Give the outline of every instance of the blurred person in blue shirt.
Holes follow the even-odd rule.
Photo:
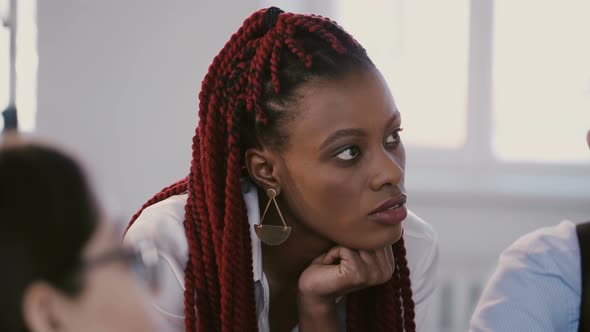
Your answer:
[[[589,331],[581,321],[581,316],[582,284],[582,266],[581,253],[576,224],[570,221],[564,221],[555,226],[538,229],[520,238],[504,251],[500,257],[498,265],[486,287],[472,317],[470,328],[470,332],[484,332],[499,331],[503,332],[554,331],[564,332]],[[587,135],[587,143],[590,148],[590,130]],[[590,317],[585,317],[586,322]]]

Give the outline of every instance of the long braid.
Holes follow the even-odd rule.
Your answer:
[[[347,331],[400,331],[415,332],[414,313],[414,304],[411,296],[412,294],[405,254],[404,242],[403,238],[393,245],[393,249],[395,260],[395,269],[391,280],[384,284],[350,294],[347,298]],[[401,276],[403,270],[407,271],[407,276]]]
[[[393,297],[392,295],[393,304],[392,309],[394,313],[393,316],[394,320],[393,321],[393,326],[395,331],[403,331],[403,317],[401,295],[401,286],[399,272],[399,267],[396,262],[393,279],[390,283],[393,290]]]
[[[193,139],[191,168],[188,177],[164,189],[146,203],[130,222],[129,228],[145,208],[171,196],[188,192],[184,226],[189,248],[189,256],[185,271],[185,319],[186,331],[257,331],[257,324],[250,228],[241,188],[244,149],[261,140],[273,140],[277,144],[281,143],[281,135],[273,129],[279,125],[285,103],[293,89],[315,75],[337,75],[343,71],[343,64],[362,65],[372,64],[359,44],[336,23],[322,16],[278,13],[270,25],[266,20],[267,9],[256,12],[247,19],[214,59],[203,81],[199,97],[199,123]],[[372,330],[414,331],[414,309],[403,240],[393,246],[396,266],[392,279],[386,284],[350,294],[347,298],[347,325],[349,331]]]
[[[235,33],[213,62],[203,82],[203,86],[200,94],[199,117],[201,121],[196,136],[204,139],[203,144],[193,147],[195,151],[200,150],[202,155],[200,164],[194,165],[195,191],[201,191],[202,199],[188,200],[187,205],[201,205],[200,213],[208,222],[202,221],[201,239],[204,243],[204,254],[200,263],[201,270],[206,275],[207,284],[200,287],[209,287],[208,301],[211,301],[213,307],[208,317],[204,317],[203,310],[198,305],[199,316],[203,322],[208,319],[215,319],[214,327],[202,322],[198,326],[208,327],[201,330],[222,330],[221,322],[225,323],[223,330],[231,329],[231,325],[227,325],[232,316],[232,311],[227,312],[222,309],[228,307],[228,297],[232,295],[231,289],[227,289],[227,278],[219,278],[223,273],[222,248],[224,224],[239,224],[240,221],[229,222],[226,220],[222,223],[217,221],[223,220],[225,185],[225,174],[221,174],[226,168],[224,161],[219,156],[227,155],[227,146],[218,138],[226,135],[227,129],[220,116],[226,116],[229,111],[223,103],[222,87],[223,79],[220,79],[227,71],[231,59],[241,51],[240,45],[246,40],[252,39],[256,30],[253,23],[257,21],[255,15],[245,21],[243,27]],[[238,218],[245,213],[235,214],[229,213],[230,218]],[[239,193],[239,186],[234,186],[227,189]],[[249,316],[253,317],[254,313],[252,308]],[[197,292],[201,293],[198,285]]]
[[[189,177],[189,195],[185,209],[185,223],[191,227],[186,232],[192,232],[192,236],[186,236],[189,243],[189,259],[195,280],[195,297],[197,293],[197,306],[201,319],[198,320],[199,331],[210,330],[220,325],[220,316],[213,314],[219,311],[219,281],[217,277],[217,264],[213,254],[210,225],[200,218],[208,216],[208,206],[201,197],[205,197],[204,191],[203,178],[201,174],[201,168],[197,166],[202,162],[200,152],[200,128],[196,128],[197,133],[193,139],[193,161],[191,165],[191,173]],[[191,316],[197,317],[195,306],[189,307],[185,301],[185,311],[192,312]],[[185,321],[189,319],[186,315]],[[185,280],[189,278],[185,275]]]
[[[195,247],[194,233],[193,224],[188,221],[184,221],[185,233],[189,246],[189,257],[185,269],[185,277],[184,304],[185,322],[186,330],[191,331],[195,331],[197,322],[196,317],[196,311],[194,310],[196,297],[196,286],[195,288],[198,273],[195,273],[195,269],[193,257],[195,257]],[[204,296],[202,293],[200,296]]]
[[[406,331],[415,331],[416,328],[414,320],[415,317],[414,304],[412,297],[412,292],[410,278],[410,271],[407,265],[406,252],[403,237],[394,247],[394,256],[397,263],[398,261],[400,280],[400,285],[401,295],[403,303],[404,327]]]
[[[235,112],[239,112],[237,99],[241,94],[241,86],[237,84],[228,87],[226,83],[232,73],[229,68],[233,60],[239,57],[238,53],[243,51],[242,46],[246,40],[251,40],[258,31],[249,25],[256,25],[256,21],[246,20],[244,27],[233,36],[216,59],[203,83],[204,86],[214,86],[208,95],[201,95],[200,118],[206,120],[200,123],[198,133],[202,143],[200,147],[201,155],[200,171],[202,175],[205,199],[208,210],[208,220],[203,222],[210,227],[211,232],[201,232],[202,237],[209,238],[211,245],[207,248],[217,266],[216,276],[207,276],[218,281],[215,300],[219,302],[219,309],[215,308],[211,313],[216,323],[210,330],[224,331],[239,330],[246,328],[256,329],[256,324],[251,248],[242,249],[242,243],[250,241],[245,205],[241,196],[239,179],[240,171],[240,160],[239,137],[232,121]],[[200,263],[205,265],[214,263],[204,261]],[[202,313],[198,306],[200,320]],[[190,199],[187,204],[194,203]]]

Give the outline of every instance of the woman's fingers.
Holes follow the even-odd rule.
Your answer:
[[[391,279],[394,269],[394,258],[391,246],[377,250],[359,251],[340,246],[335,246],[326,253],[316,258],[313,262],[303,273],[299,280],[300,290],[303,294],[308,294],[323,296],[341,296],[357,290],[385,283]]]
[[[329,265],[337,263],[340,259],[340,250],[344,247],[336,246],[330,249],[324,256],[322,260],[322,264]]]
[[[324,263],[331,264],[335,264],[339,262],[342,273],[350,275],[353,281],[361,285],[372,285],[381,284],[389,280],[393,276],[394,267],[393,254],[391,246],[375,250],[354,250],[344,247],[338,246],[329,251],[324,259]]]
[[[379,263],[376,252],[374,251],[361,251],[363,250],[359,251],[359,254],[364,264],[368,266],[378,265]]]
[[[384,272],[384,268],[378,256],[376,251],[370,250],[372,251],[359,251],[360,256],[363,261],[365,268],[367,272],[365,277],[367,284],[371,285],[379,283],[383,278]]]

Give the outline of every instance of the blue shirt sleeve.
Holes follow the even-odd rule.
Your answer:
[[[499,331],[503,332],[542,331],[565,331],[577,332],[581,291],[581,273],[579,248],[574,224],[567,220],[554,227],[543,228],[523,236],[502,253],[497,268],[486,287],[472,317],[470,328],[470,332],[484,332]]]

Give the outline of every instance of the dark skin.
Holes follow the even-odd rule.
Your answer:
[[[372,211],[388,200],[401,197],[405,194],[404,181],[405,155],[399,136],[401,118],[387,85],[378,71],[373,69],[354,72],[339,80],[318,80],[308,83],[298,91],[301,97],[294,110],[298,115],[288,126],[289,143],[279,151],[271,147],[253,148],[246,152],[247,169],[259,188],[260,207],[263,211],[268,199],[264,191],[270,187],[278,191],[277,200],[287,224],[292,227],[291,235],[286,242],[278,246],[262,246],[264,272],[270,286],[270,326],[272,331],[289,331],[299,322],[301,331],[310,330],[332,331],[340,328],[334,299],[356,290],[384,283],[390,279],[393,268],[391,245],[401,238],[403,213],[398,221],[388,223],[374,222]],[[264,224],[282,225],[278,215],[272,207]]]

